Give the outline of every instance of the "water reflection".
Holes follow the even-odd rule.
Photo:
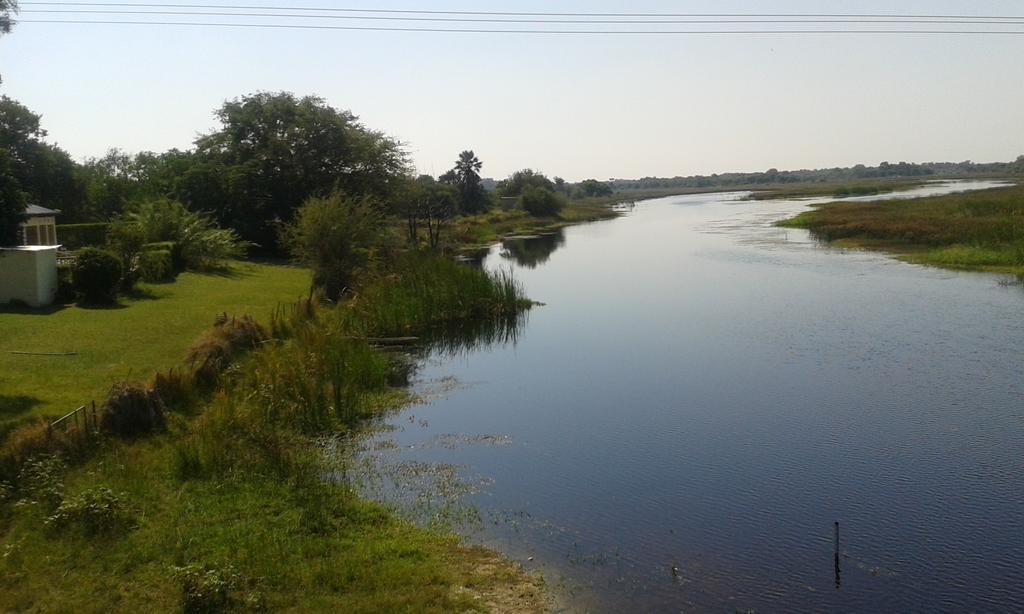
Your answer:
[[[465,354],[471,351],[489,350],[504,345],[515,345],[528,321],[529,311],[523,310],[511,315],[500,315],[489,318],[463,320],[432,329],[420,337],[422,344],[420,348],[423,358],[430,356],[449,358]]]
[[[500,254],[502,258],[513,261],[520,266],[533,269],[547,262],[553,253],[565,244],[565,234],[563,228],[542,235],[506,238],[503,242]]]

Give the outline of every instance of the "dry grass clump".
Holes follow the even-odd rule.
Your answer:
[[[188,351],[186,361],[192,370],[196,382],[205,386],[213,385],[221,373],[227,368],[240,352],[254,349],[269,339],[265,328],[248,315],[237,317],[229,317],[225,313],[216,319],[214,326],[203,335]]]
[[[165,426],[163,402],[154,390],[148,389],[122,382],[114,385],[100,411],[99,422],[101,429],[125,437],[135,436],[161,429]]]

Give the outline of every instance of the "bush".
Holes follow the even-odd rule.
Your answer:
[[[107,235],[107,246],[110,251],[119,257],[123,266],[121,285],[121,290],[130,290],[140,278],[139,263],[139,257],[145,243],[145,238],[140,228],[136,225],[119,221],[110,225]]]
[[[182,609],[185,613],[203,613],[223,611],[231,604],[231,592],[237,589],[239,584],[239,577],[232,567],[220,568],[207,566],[190,565],[182,567],[175,567],[171,570],[181,586],[183,597]]]
[[[172,263],[175,273],[185,270],[186,266],[180,244],[173,241],[160,241],[158,242],[148,243],[143,246],[143,251],[166,251],[170,252],[172,259]]]
[[[86,301],[99,302],[108,302],[114,299],[122,277],[123,267],[118,257],[107,251],[91,248],[86,248],[80,251],[72,267],[72,284],[77,294]]]
[[[17,482],[22,502],[41,505],[48,510],[56,509],[62,502],[64,498],[64,477],[67,467],[65,462],[58,454],[35,456],[25,462],[20,470]]]
[[[381,242],[383,218],[374,202],[367,198],[349,199],[338,192],[324,198],[309,198],[298,211],[292,224],[282,227],[279,242],[288,248],[295,259],[313,270],[313,285],[322,289],[329,300],[336,300],[353,285],[355,279],[372,261]]]
[[[164,408],[159,396],[153,391],[125,383],[118,383],[113,386],[101,410],[99,420],[101,429],[126,437],[143,434],[162,428],[164,424]]]
[[[58,278],[58,286],[55,298],[56,304],[66,304],[74,302],[75,298],[75,290],[72,281],[72,266],[68,264],[62,264],[57,266]]]
[[[169,250],[156,250],[152,251],[144,251],[140,254],[138,262],[138,273],[139,279],[146,282],[153,283],[173,280],[175,272],[172,255]]]
[[[124,500],[122,495],[115,494],[110,488],[98,486],[86,490],[63,500],[52,515],[45,520],[46,526],[60,530],[77,527],[87,536],[112,533],[119,530],[130,528],[133,523],[133,519]]]
[[[564,197],[552,191],[542,188],[527,187],[523,191],[520,197],[520,202],[523,209],[532,216],[541,217],[545,217],[556,216],[563,209],[565,202]]]
[[[86,224],[78,224],[58,225],[56,230],[58,240],[67,250],[76,251],[85,247],[99,247],[106,244],[109,223],[88,223]]]
[[[181,262],[188,268],[205,269],[219,266],[226,260],[243,256],[247,246],[233,230],[218,228],[211,215],[190,211],[180,202],[168,200],[157,200],[142,203],[137,211],[128,215],[125,220],[140,227],[147,242],[173,242],[177,248],[172,250],[172,257],[177,252]]]

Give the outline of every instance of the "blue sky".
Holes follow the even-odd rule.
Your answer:
[[[0,41],[0,91],[42,114],[51,139],[77,158],[99,155],[112,146],[131,151],[189,147],[196,136],[215,127],[212,111],[227,99],[264,89],[321,95],[336,107],[352,110],[367,125],[403,140],[420,172],[439,174],[449,167],[461,149],[473,148],[484,162],[484,175],[500,177],[527,166],[570,179],[680,175],[743,170],[787,169],[898,161],[1010,160],[1024,152],[1024,36],[844,35],[559,36],[223,29],[42,24],[22,23]],[[1024,15],[1020,2],[673,2],[637,1],[462,2],[435,0],[392,2],[250,0],[239,4],[415,9],[619,12],[884,12]],[[235,0],[191,0],[193,4],[228,4]]]

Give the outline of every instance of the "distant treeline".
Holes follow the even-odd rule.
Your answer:
[[[918,164],[903,162],[895,163],[883,162],[876,166],[857,165],[852,167],[782,171],[773,168],[763,172],[745,173],[729,173],[666,178],[648,177],[637,179],[613,179],[608,182],[617,192],[622,192],[687,188],[706,188],[810,182],[836,182],[875,179],[929,177],[955,177],[1024,174],[1024,155],[1011,162],[975,163],[970,160],[956,163],[946,162],[933,162]]]

